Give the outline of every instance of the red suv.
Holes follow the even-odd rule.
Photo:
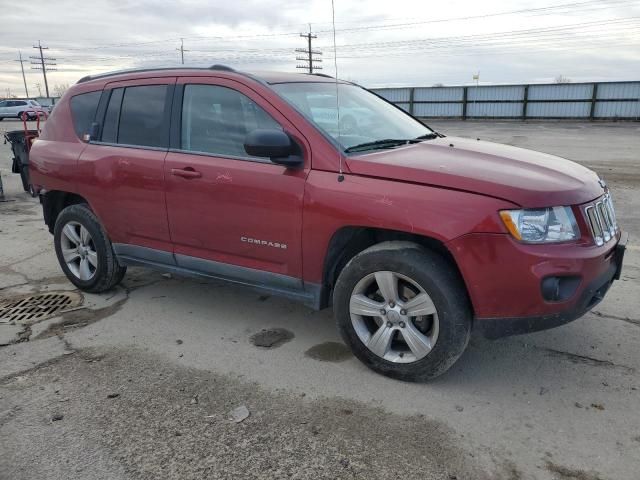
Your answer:
[[[64,273],[79,289],[102,293],[120,282],[128,265],[144,266],[174,273],[217,278],[300,301],[317,310],[332,305],[342,337],[361,361],[378,372],[403,380],[426,380],[445,372],[463,353],[473,328],[493,337],[553,327],[578,318],[600,301],[620,273],[627,236],[618,227],[610,194],[604,182],[589,169],[555,156],[477,140],[445,137],[363,87],[319,75],[265,73],[258,76],[218,66],[205,69],[155,69],[84,77],[62,97],[31,152],[31,179],[40,196],[46,223],[54,236],[55,250]]]

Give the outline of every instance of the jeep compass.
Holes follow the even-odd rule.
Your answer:
[[[360,86],[320,75],[266,73],[254,75],[215,65],[209,68],[139,70],[84,77],[64,94],[32,148],[30,165],[33,188],[39,195],[61,268],[72,283],[86,292],[106,292],[121,281],[128,266],[142,266],[185,275],[216,278],[299,301],[316,310],[332,306],[341,336],[359,359],[375,371],[401,380],[422,381],[441,375],[463,354],[473,329],[491,338],[554,327],[578,318],[600,301],[620,273],[627,236],[619,228],[610,191],[596,173],[578,164],[548,154],[477,140],[447,137]]]

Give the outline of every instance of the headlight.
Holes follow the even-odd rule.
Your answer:
[[[571,207],[548,207],[550,208],[534,209],[508,210],[500,211],[500,215],[506,227],[514,238],[525,243],[549,243],[569,241],[580,238],[580,232]]]

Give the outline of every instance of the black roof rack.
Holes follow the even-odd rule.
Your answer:
[[[215,64],[211,66],[210,65],[209,69],[214,70],[219,70],[223,71],[236,72],[236,70],[231,67],[225,65],[219,64]]]
[[[125,69],[93,75],[88,75],[83,77],[76,82],[78,84],[97,79],[106,78],[123,74],[134,73],[139,73],[159,71],[184,70],[214,70],[232,72],[243,74],[230,67],[225,65],[216,64],[209,67],[160,67],[154,68],[132,69]]]

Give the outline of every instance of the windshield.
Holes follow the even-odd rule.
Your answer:
[[[355,85],[345,84],[338,84],[339,114],[339,130],[336,100],[336,85],[332,83],[278,83],[271,87],[299,110],[320,129],[337,141],[344,151],[360,145],[391,139],[408,140],[430,135],[434,132],[430,129],[390,104],[364,89]]]

